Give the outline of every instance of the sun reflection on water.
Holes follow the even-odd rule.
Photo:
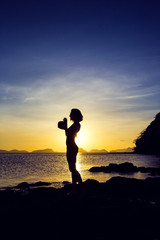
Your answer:
[[[81,162],[81,153],[78,153],[77,157],[76,166],[77,170],[80,171],[81,171],[82,167]]]

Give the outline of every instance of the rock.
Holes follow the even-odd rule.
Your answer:
[[[29,184],[27,182],[23,182],[19,184],[14,188],[29,188]]]
[[[37,182],[29,185],[32,186],[48,186],[52,184],[48,182],[44,182],[41,181]]]
[[[91,194],[93,193],[94,194],[95,192],[96,194],[99,189],[99,185],[100,185],[98,181],[93,179],[87,179],[84,183],[84,185],[86,189],[87,195],[88,193]]]
[[[153,176],[160,175],[160,168],[155,168],[147,167],[149,168],[143,167],[137,167],[132,164],[133,163],[126,162],[125,163],[119,164],[114,164],[112,163],[108,165],[110,166],[93,167],[88,170],[91,172],[100,172],[109,173],[113,172],[122,173],[133,173],[137,172],[148,173]]]
[[[64,186],[65,185],[68,184],[72,184],[68,181],[63,181]]]
[[[100,183],[96,180],[94,179],[93,179],[88,179],[84,182],[86,186],[87,185],[96,185]]]
[[[138,170],[138,168],[131,163],[127,162],[120,164],[109,164],[109,166],[93,167],[89,169],[89,171],[94,172],[103,172],[107,173],[114,172],[119,172],[124,173],[137,172]]]
[[[24,182],[23,182],[17,185],[15,188],[24,188],[35,187],[33,186],[37,187],[44,186],[48,186],[52,184],[48,182],[44,182],[40,181],[39,182],[28,184],[30,183]]]
[[[118,165],[119,164],[109,164],[109,167],[110,171],[121,172],[129,173],[132,172],[137,172],[138,170],[138,168],[131,163],[127,162],[123,163]]]
[[[88,170],[91,172],[105,172],[107,168],[106,166],[102,166],[100,167],[93,167]]]

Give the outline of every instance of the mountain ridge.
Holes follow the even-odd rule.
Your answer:
[[[54,153],[53,149],[49,148],[45,148],[47,149],[42,149],[30,151],[24,150],[19,150],[15,149],[11,150],[6,150],[0,149],[0,153]]]
[[[124,149],[119,149],[108,151],[105,149],[92,149],[88,151],[82,148],[79,148],[79,153],[124,153],[122,152],[127,153],[133,152],[133,148],[129,147]],[[50,148],[45,148],[47,149],[41,149],[30,151],[24,150],[20,150],[16,149],[8,150],[0,149],[0,153],[55,153],[58,151],[54,151],[54,150]]]

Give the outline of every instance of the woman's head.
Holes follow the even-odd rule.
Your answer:
[[[83,120],[83,116],[80,111],[79,109],[75,109],[75,108],[71,110],[70,116],[71,120],[80,122],[81,121]]]

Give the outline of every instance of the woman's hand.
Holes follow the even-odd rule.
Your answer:
[[[66,130],[67,128],[67,118],[64,118],[63,120],[65,127]]]
[[[65,118],[63,119],[64,123],[67,123],[67,118]]]

